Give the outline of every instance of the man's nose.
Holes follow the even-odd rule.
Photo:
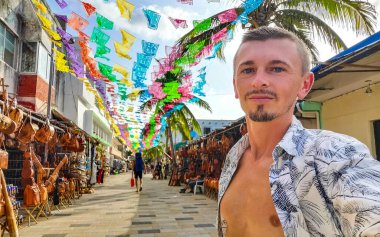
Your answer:
[[[251,79],[251,86],[257,88],[259,88],[268,87],[269,83],[269,79],[268,75],[265,70],[261,70],[259,69]]]

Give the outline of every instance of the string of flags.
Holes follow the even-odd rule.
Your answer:
[[[193,80],[193,74],[190,69],[197,65],[204,59],[209,60],[213,59],[226,43],[232,40],[234,34],[230,26],[240,22],[244,24],[248,21],[248,15],[262,4],[262,0],[244,0],[242,5],[243,11],[239,15],[234,8],[203,20],[193,20],[193,28],[189,34],[190,38],[180,45],[164,46],[165,58],[155,59],[160,45],[156,43],[141,39],[141,50],[135,55],[131,55],[131,49],[136,41],[136,37],[126,30],[119,27],[118,32],[112,31],[117,27],[115,23],[100,13],[94,5],[86,1],[78,0],[82,8],[75,11],[70,10],[69,15],[58,12],[53,16],[68,25],[77,35],[69,34],[66,30],[55,26],[44,4],[38,0],[32,0],[38,18],[42,27],[56,46],[53,50],[56,69],[61,72],[70,73],[82,81],[88,91],[94,94],[98,108],[103,111],[116,136],[120,136],[129,147],[134,150],[155,146],[159,144],[160,136],[165,130],[167,126],[167,119],[174,113],[183,109],[185,103],[195,103],[199,101],[198,96],[205,96],[204,87],[206,83],[206,67],[202,67]],[[126,0],[115,0],[121,16],[130,23],[136,11],[134,4]],[[152,10],[143,8],[141,13],[146,19],[148,29],[158,30],[161,17],[159,13]],[[169,16],[169,20],[175,29],[185,29],[189,27],[187,20],[174,18]],[[120,60],[136,58],[131,68],[113,62],[115,54]],[[54,0],[61,9],[66,11],[70,6],[65,0]],[[209,34],[211,28],[223,24],[229,25]],[[193,0],[176,0],[180,3],[192,5]],[[193,41],[189,39],[204,34],[209,36]],[[121,42],[112,38],[121,35]],[[105,4],[110,4],[110,0],[103,0]],[[220,0],[208,0],[210,4]],[[90,43],[96,47],[94,53]]]

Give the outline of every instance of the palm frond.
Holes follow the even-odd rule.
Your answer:
[[[284,18],[284,21],[286,22],[276,22],[276,24],[277,26],[287,30],[294,33],[298,37],[302,40],[309,49],[312,55],[313,60],[316,61],[317,61],[319,55],[319,51],[318,50],[311,40],[310,38],[310,34],[308,31],[297,29],[294,25],[290,24],[287,23]]]
[[[281,10],[277,12],[278,16],[276,18],[277,20],[282,22],[282,25],[286,30],[289,25],[293,25],[297,31],[301,31],[306,32],[315,39],[318,36],[326,43],[330,44],[336,52],[340,51],[347,48],[343,41],[340,37],[331,27],[318,17],[314,15],[307,12],[295,9],[284,9],[286,10]],[[310,44],[313,45],[311,41],[310,40]]]
[[[331,0],[316,0],[312,1],[306,0],[291,0],[282,2],[277,6],[283,9],[297,9],[307,11],[310,13],[319,12],[319,16],[323,19],[327,20],[332,23],[342,27],[349,30],[356,32],[358,34],[370,34],[374,33],[375,28],[376,24],[376,11],[374,7],[371,3],[363,1],[343,0],[339,1]]]
[[[203,100],[198,97],[194,96],[194,97],[200,99],[193,103],[195,104],[199,107],[203,109],[205,109],[209,111],[210,112],[212,112],[212,108],[210,106],[207,102]]]

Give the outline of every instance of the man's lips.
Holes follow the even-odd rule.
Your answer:
[[[260,102],[264,102],[273,100],[274,98],[270,96],[266,96],[252,95],[253,96],[249,96],[248,99],[251,100]]]

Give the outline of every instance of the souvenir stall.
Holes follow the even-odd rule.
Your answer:
[[[87,163],[90,158],[88,146],[89,137],[73,123],[54,117],[50,119],[43,115],[33,112],[17,104],[16,99],[9,97],[4,86],[0,98],[0,177],[2,181],[0,196],[0,226],[3,232],[8,231],[11,236],[17,236],[18,227],[26,217],[29,225],[32,222],[38,223],[40,217],[47,218],[52,208],[60,208],[70,206],[74,198],[79,198],[89,183],[90,174],[87,170]],[[0,86],[4,84],[1,80]]]
[[[191,142],[186,146],[181,148],[178,152],[180,163],[180,168],[178,173],[175,177],[177,181],[171,180],[171,184],[178,183],[182,183],[187,179],[193,178],[202,175],[206,178],[204,178],[205,195],[213,199],[217,199],[218,187],[218,183],[223,165],[227,154],[231,147],[241,138],[240,127],[244,122],[244,118],[242,118],[223,129],[216,130],[206,136]]]

